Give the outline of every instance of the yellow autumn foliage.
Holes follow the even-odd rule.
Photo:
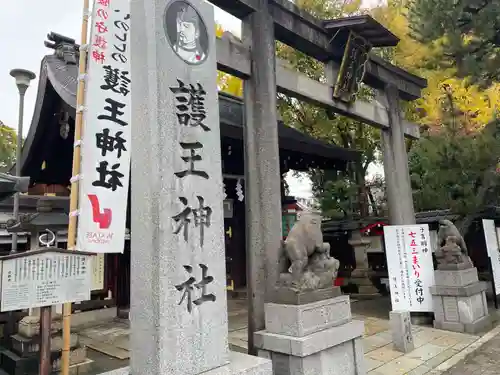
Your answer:
[[[500,107],[500,84],[495,84],[484,92],[476,86],[468,84],[467,80],[455,78],[455,70],[451,64],[449,69],[432,69],[432,64],[426,64],[443,56],[443,48],[448,42],[445,37],[430,45],[425,45],[411,38],[407,14],[407,2],[403,0],[389,0],[387,5],[382,5],[371,10],[373,17],[401,39],[399,43],[393,50],[392,61],[395,65],[403,68],[428,80],[428,87],[422,91],[422,96],[415,104],[415,110],[418,114],[418,122],[433,131],[439,131],[444,124],[446,114],[443,110],[443,104],[449,102],[448,94],[453,98],[454,112],[461,130],[467,133],[479,131],[494,118],[496,112]],[[466,43],[470,42],[470,37],[464,36],[462,42]]]
[[[409,37],[409,26],[407,18],[407,9],[401,1],[389,1],[387,5],[382,5],[377,7],[372,10],[372,16],[400,39],[398,45],[392,49],[393,55],[393,63],[402,68],[417,74],[421,69],[421,63],[425,62],[431,51],[429,47]]]
[[[218,71],[218,78],[217,82],[219,91],[235,96],[239,97],[243,97],[243,81],[236,77],[226,73]],[[216,37],[221,38],[225,30],[223,29],[221,25],[217,24],[216,27]]]
[[[462,131],[466,133],[471,133],[479,131],[494,118],[497,110],[500,106],[500,85],[497,84],[484,91],[480,90],[476,85],[467,85],[465,80],[449,77],[443,77],[443,73],[428,76],[428,88],[424,90],[424,94],[422,98],[418,100],[418,106],[422,111],[423,115],[420,119],[421,123],[430,127],[431,130],[438,130],[443,124],[443,103],[449,102],[448,96],[451,96],[454,107],[454,113]]]

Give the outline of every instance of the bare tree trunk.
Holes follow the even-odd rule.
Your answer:
[[[358,205],[360,216],[363,218],[369,216],[369,209],[367,189],[365,179],[365,175],[363,167],[361,162],[356,162],[355,167],[355,179],[358,189]]]
[[[375,216],[379,216],[379,214],[376,202],[374,196],[370,187],[367,187],[367,191],[369,200],[374,214]]]

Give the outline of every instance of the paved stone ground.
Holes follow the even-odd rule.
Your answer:
[[[365,363],[368,371],[367,375],[442,375],[434,369],[480,338],[478,336],[456,333],[434,329],[429,327],[413,326],[415,350],[406,354],[394,350],[388,319],[379,318],[371,315],[369,316],[360,314],[362,307],[356,306],[357,302],[352,304],[353,309],[353,319],[365,321],[365,331],[363,342],[365,353]],[[236,324],[231,331],[231,323],[230,326],[229,341],[232,350],[245,351],[247,347],[247,333],[246,326],[238,329]],[[363,300],[363,305],[368,305]],[[378,308],[373,306],[374,310]]]
[[[478,375],[495,375],[500,374],[500,334],[497,334],[494,338],[487,342],[482,346],[447,371],[443,372],[442,375],[467,375],[471,374]]]
[[[493,370],[494,366],[500,365],[500,336],[496,337],[492,344],[487,344],[476,357],[467,358],[463,363],[458,361],[465,357],[464,349],[472,351],[478,347],[480,337],[476,336],[437,330],[427,326],[413,326],[415,350],[406,354],[393,350],[391,334],[389,328],[388,313],[390,309],[390,300],[380,298],[372,301],[356,301],[351,303],[353,318],[365,322],[365,332],[363,340],[365,351],[365,359],[368,375],[453,375],[478,374],[485,375],[500,374],[500,369]],[[79,331],[81,339],[89,348],[89,356],[94,362],[90,369],[85,375],[99,374],[105,370],[127,366],[129,356],[128,345],[130,328],[128,320],[117,320],[110,322],[102,322]],[[247,317],[246,300],[234,300],[228,299],[229,341],[231,350],[246,352],[247,344]],[[500,332],[499,328],[498,332],[491,332],[485,336],[493,337]],[[458,364],[448,372],[442,372],[450,367],[452,363]]]

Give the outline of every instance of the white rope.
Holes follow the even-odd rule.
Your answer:
[[[83,179],[83,175],[79,174],[75,176],[73,176],[70,178],[70,182],[73,183],[79,181]]]
[[[69,217],[74,217],[79,215],[79,210],[74,210],[76,211],[72,211],[69,213]]]

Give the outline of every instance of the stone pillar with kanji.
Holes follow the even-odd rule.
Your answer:
[[[225,260],[222,171],[218,103],[215,23],[213,5],[201,0],[139,0],[130,2],[134,33],[130,34],[131,59],[132,97],[132,148],[131,245],[131,340],[131,366],[113,373],[152,375],[223,375],[247,373],[268,375],[272,373],[270,360],[229,352]]]

